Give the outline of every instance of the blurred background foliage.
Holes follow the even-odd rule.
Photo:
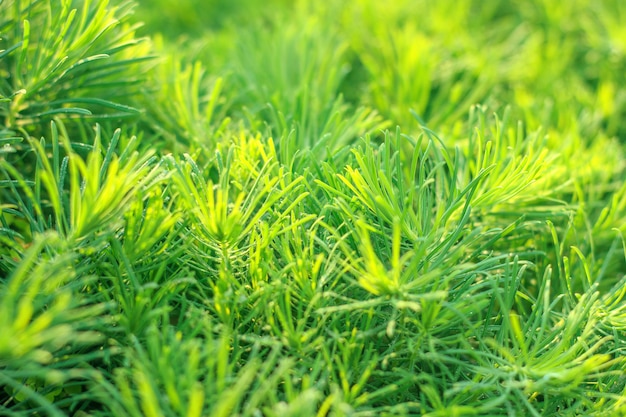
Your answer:
[[[236,55],[249,55],[240,46],[251,47],[246,36],[262,39],[263,33],[278,33],[274,40],[266,40],[278,54],[280,42],[288,42],[293,35],[308,37],[309,43],[300,45],[297,53],[305,54],[326,42],[327,34],[333,38],[329,42],[345,55],[339,67],[348,73],[338,92],[358,105],[370,104],[394,123],[404,126],[416,124],[408,110],[413,109],[432,127],[448,126],[465,117],[469,105],[479,102],[492,105],[494,110],[514,103],[519,104],[518,115],[531,130],[541,125],[561,130],[580,128],[589,133],[600,128],[610,136],[624,136],[619,121],[624,115],[624,92],[620,90],[625,72],[624,5],[614,1],[587,2],[575,1],[563,5],[553,1],[435,2],[399,0],[390,5],[368,1],[340,2],[220,1],[196,2],[190,0],[174,5],[168,2],[142,1],[137,10],[138,19],[145,22],[143,33],[161,32],[177,49],[200,54],[204,64],[212,68],[213,62],[228,48]],[[267,71],[263,68],[278,65],[270,56],[263,64],[237,66],[240,72]],[[293,54],[284,60],[296,62],[299,58]],[[309,56],[308,63],[314,67],[316,59]],[[282,86],[267,84],[268,89]]]

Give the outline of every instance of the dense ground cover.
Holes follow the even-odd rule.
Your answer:
[[[160,0],[140,1],[0,0],[0,415],[141,416],[626,416],[626,22],[626,6],[621,0],[416,1]]]

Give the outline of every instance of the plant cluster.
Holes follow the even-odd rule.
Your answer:
[[[626,6],[621,0],[417,1],[210,0],[140,0],[0,0],[0,414],[48,416],[487,416],[626,416],[626,88]]]

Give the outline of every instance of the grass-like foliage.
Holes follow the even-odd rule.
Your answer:
[[[141,0],[137,4],[120,0],[0,0],[0,416],[337,416],[626,416],[626,7],[621,0],[431,1]]]

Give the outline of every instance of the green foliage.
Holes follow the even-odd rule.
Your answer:
[[[626,113],[626,9],[618,0],[560,2],[549,0],[499,2],[461,1],[266,1],[93,1],[0,0],[0,415],[103,416],[472,416],[623,416],[626,411],[626,162],[623,117]]]
[[[119,102],[136,94],[141,80],[142,62],[148,57],[140,39],[134,38],[134,26],[126,22],[129,12],[129,4],[111,7],[105,2],[81,2],[79,8],[75,8],[71,0],[65,0],[57,4],[41,2],[28,3],[19,1],[10,1],[4,5],[0,25],[2,29],[0,74],[2,78],[0,94],[5,101],[0,109],[4,127],[8,129],[29,128],[40,126],[39,122],[57,115],[97,118],[124,117],[136,115],[140,110]]]

